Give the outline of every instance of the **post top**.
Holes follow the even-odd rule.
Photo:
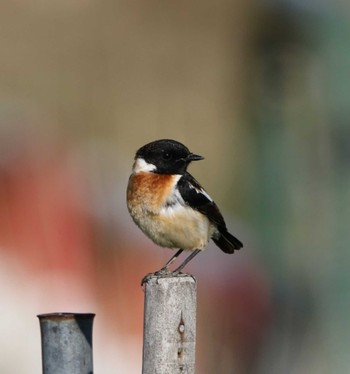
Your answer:
[[[152,273],[150,273],[144,277],[142,281],[141,285],[159,284],[164,283],[170,284],[177,283],[192,283],[196,284],[196,279],[193,275],[185,273],[176,274],[172,273],[162,274]]]

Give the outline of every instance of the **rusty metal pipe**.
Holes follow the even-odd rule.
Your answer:
[[[42,353],[42,362],[43,374],[93,374],[92,343],[92,331],[93,321],[95,314],[87,313],[88,314],[78,313],[52,313],[38,315],[41,333]]]

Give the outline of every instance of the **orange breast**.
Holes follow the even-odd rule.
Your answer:
[[[174,187],[178,176],[174,175],[158,174],[145,172],[141,172],[130,176],[127,193],[128,200],[128,204],[131,209],[135,209],[139,208],[157,213],[164,203]]]

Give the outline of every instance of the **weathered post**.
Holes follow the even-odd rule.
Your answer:
[[[92,329],[94,314],[68,313],[53,313],[38,315],[40,323],[42,348],[42,360],[43,374],[93,374],[92,345]]]
[[[196,281],[192,276],[185,274],[176,276],[150,276],[144,284],[145,290],[144,328],[143,351],[143,361],[142,374],[194,374],[195,370],[195,350],[196,328]]]

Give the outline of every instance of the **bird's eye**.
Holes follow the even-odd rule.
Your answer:
[[[170,160],[172,156],[169,152],[164,152],[162,156],[163,159],[166,160]]]

